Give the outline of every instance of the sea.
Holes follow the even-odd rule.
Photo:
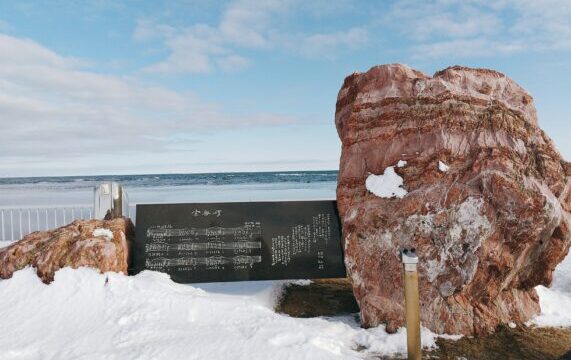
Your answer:
[[[41,177],[0,178],[0,207],[5,208],[89,205],[93,204],[94,188],[102,182],[113,181],[120,183],[128,194],[130,204],[157,203],[220,202],[310,200],[334,199],[338,171],[289,171],[285,172],[247,172],[184,174],[109,175],[87,176]]]

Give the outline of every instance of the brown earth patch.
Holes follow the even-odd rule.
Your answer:
[[[320,280],[314,280],[310,285],[298,285],[292,284],[287,286],[275,311],[295,317],[303,317],[332,316],[337,315],[355,313],[359,313],[359,308],[353,295],[351,285],[348,279],[324,279]]]
[[[437,340],[437,349],[423,351],[423,358],[428,359],[457,360],[463,359],[472,360],[571,360],[571,328],[544,328],[519,326],[513,329],[501,325],[494,334],[479,336],[465,337],[459,340],[451,340],[441,339]],[[351,285],[348,279],[329,279],[325,280],[315,280],[309,285],[297,285],[293,284],[286,287],[276,311],[295,317],[308,317],[331,316],[354,313],[358,313],[359,309],[352,293]],[[393,357],[378,357],[386,360],[407,358],[400,356]]]

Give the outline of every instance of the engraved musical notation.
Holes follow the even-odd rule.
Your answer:
[[[235,242],[215,242],[193,243],[181,243],[177,244],[157,243],[150,243],[145,245],[145,248],[148,253],[156,251],[164,252],[175,251],[204,251],[212,249],[225,250],[257,249],[260,249],[262,245],[261,241],[239,241]]]
[[[239,227],[222,227],[200,228],[171,228],[164,226],[158,226],[147,229],[147,237],[152,238],[170,237],[195,236],[214,236],[237,235],[261,235],[261,228],[258,223],[256,224],[247,223],[243,226]]]
[[[146,268],[159,271],[174,267],[182,271],[191,271],[200,268],[205,271],[221,270],[230,266],[234,269],[247,269],[262,261],[260,253],[262,242],[260,237],[262,233],[261,224],[257,222],[246,222],[241,226],[234,227],[212,226],[203,228],[197,227],[181,228],[168,225],[162,225],[149,227],[146,232],[147,237],[150,241],[144,245],[147,256],[145,264]]]
[[[251,265],[261,262],[261,256],[240,256],[232,257],[215,256],[211,257],[197,257],[175,258],[174,259],[166,258],[147,259],[146,264],[147,268],[152,270],[167,267],[190,266],[199,266],[203,265],[205,266],[226,265],[230,264],[239,265]]]
[[[219,281],[343,277],[345,273],[341,243],[341,230],[335,201],[302,201],[298,202],[272,202],[138,205],[136,236],[133,253],[133,269],[135,273],[146,269],[168,273],[174,281],[185,283]]]

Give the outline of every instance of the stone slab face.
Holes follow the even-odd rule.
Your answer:
[[[403,247],[415,247],[421,256],[420,274],[421,316],[423,325],[438,333],[473,334],[493,331],[499,324],[509,322],[524,323],[541,310],[534,287],[541,284],[549,286],[554,268],[566,255],[570,247],[571,171],[548,137],[539,127],[532,97],[510,78],[493,70],[452,67],[438,72],[431,77],[402,64],[375,66],[365,73],[355,73],[346,78],[338,95],[335,122],[342,144],[337,197],[345,245],[345,261],[365,326],[387,325],[388,331],[394,331],[404,323],[404,305],[401,266],[397,252]],[[402,180],[406,195],[401,198],[380,198],[367,190],[365,183],[369,174],[380,175],[391,165]]]
[[[335,201],[293,201],[282,202],[214,203],[138,205],[136,239],[134,244],[132,265],[134,273],[147,269],[168,273],[174,281],[185,283],[283,279],[332,278],[345,276],[341,238],[341,228]]]
[[[120,272],[127,274],[128,270],[129,242],[134,234],[134,228],[132,222],[126,218],[117,218],[112,220],[77,220],[70,224],[51,231],[36,231],[7,247],[0,250],[0,278],[5,279],[10,278],[14,272],[27,266],[31,266],[37,269],[37,275],[47,284],[53,280],[55,272],[61,268],[66,267],[78,268],[83,266],[96,268],[103,272]]]

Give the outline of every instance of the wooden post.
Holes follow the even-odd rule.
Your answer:
[[[403,265],[403,273],[405,304],[405,318],[407,333],[407,351],[409,360],[420,360],[422,356],[421,347],[420,322],[420,306],[419,297],[418,274],[417,269],[418,257],[414,248],[410,249],[404,249],[401,253],[401,258]]]

